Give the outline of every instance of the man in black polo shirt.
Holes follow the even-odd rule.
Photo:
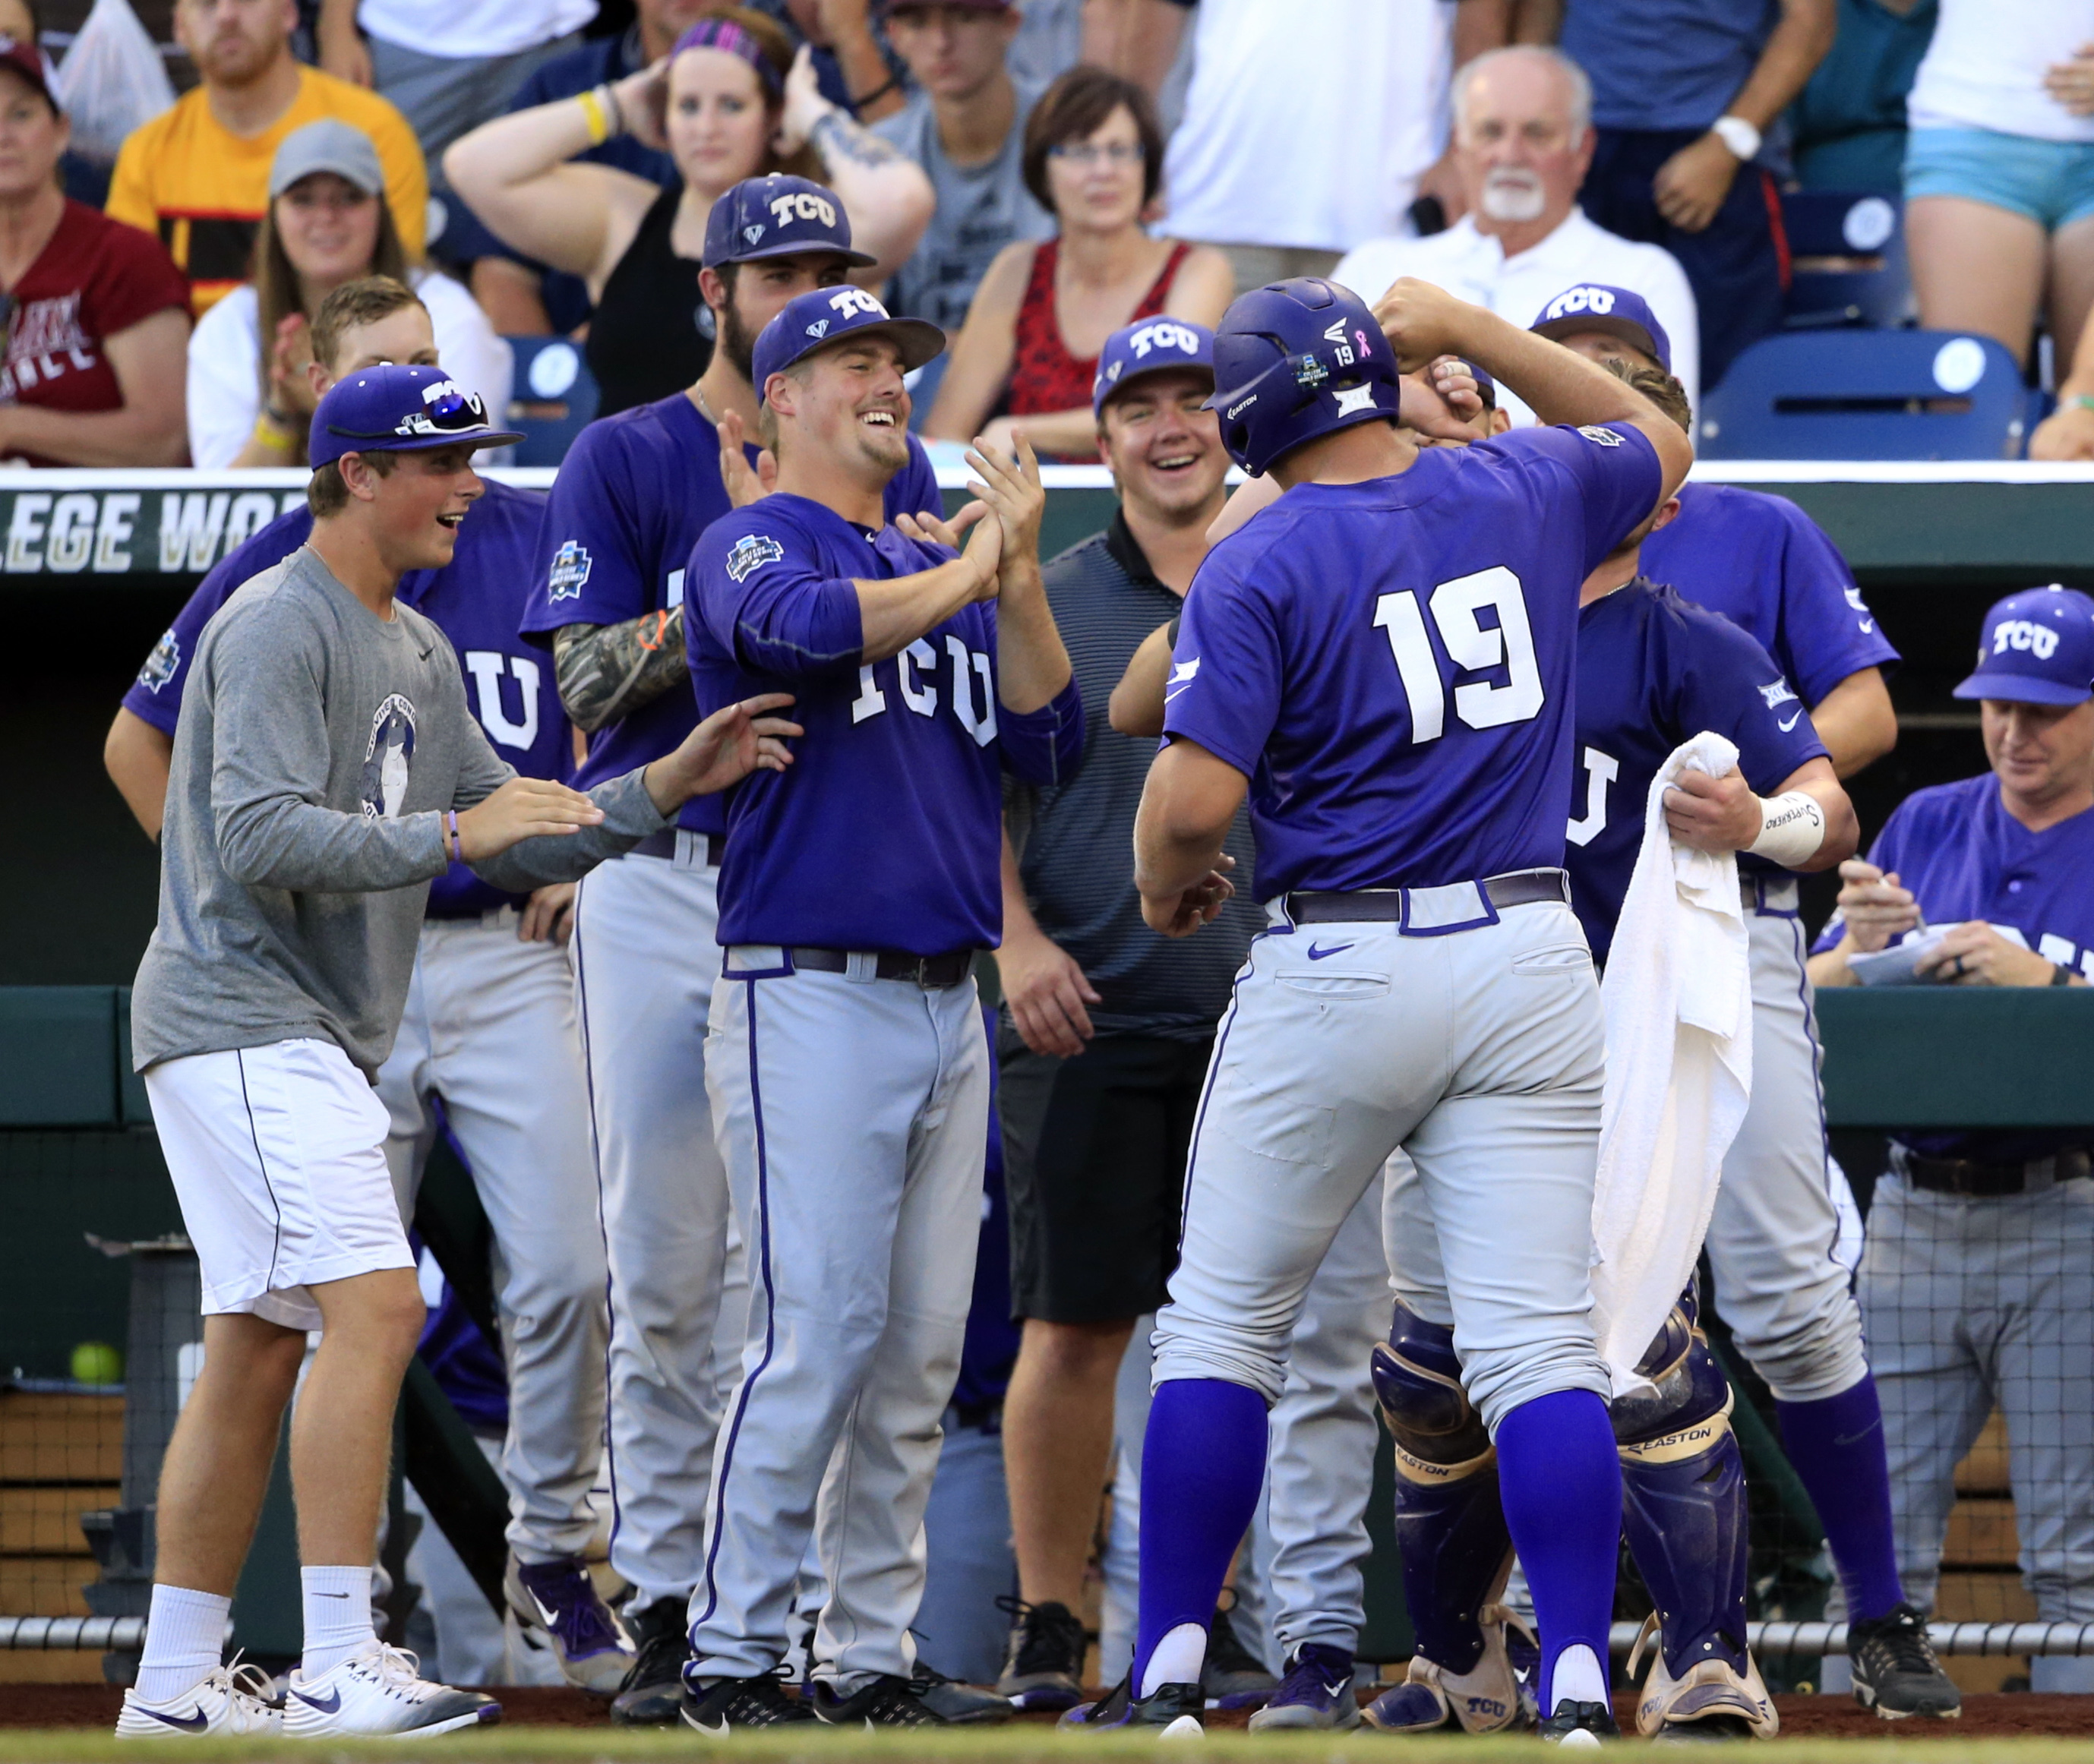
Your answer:
[[[1206,549],[1206,528],[1220,510],[1227,462],[1214,413],[1201,407],[1214,386],[1210,332],[1181,320],[1158,317],[1122,328],[1104,346],[1094,391],[1101,455],[1113,469],[1123,503],[1109,528],[1047,564],[1045,584],[1076,673],[1088,724],[1081,769],[1065,785],[1018,791],[1008,802],[1001,973],[1009,1019],[1000,1040],[1001,1112],[1011,1221],[1013,1306],[1024,1331],[1004,1411],[1005,1455],[1022,1602],[1001,1691],[1035,1710],[1075,1705],[1084,1645],[1080,1599],[1114,1435],[1114,1381],[1136,1319],[1162,1305],[1175,1258],[1187,1148],[1214,1032],[1245,949],[1264,921],[1248,889],[1253,844],[1241,815],[1227,848],[1237,862],[1237,896],[1199,939],[1166,941],[1145,927],[1132,882],[1132,826],[1154,746],[1114,732],[1106,718],[1110,693],[1144,637],[1175,615]]]

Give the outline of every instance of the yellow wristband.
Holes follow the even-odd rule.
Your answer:
[[[295,450],[296,437],[279,425],[265,412],[257,419],[251,437],[255,443],[272,451],[289,455]]]
[[[591,146],[599,145],[609,138],[610,132],[609,123],[602,102],[594,89],[579,93],[578,100],[583,110]]]

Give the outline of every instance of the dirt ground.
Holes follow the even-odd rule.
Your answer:
[[[2094,1739],[2094,1697],[2027,1694],[1966,1694],[1960,1721],[1884,1723],[1846,1699],[1816,1695],[1778,1697],[1784,1737],[1969,1740],[1983,1738],[2053,1736]],[[0,1728],[106,1728],[113,1725],[122,1693],[102,1685],[11,1684],[0,1687]],[[503,1703],[505,1727],[607,1727],[606,1705],[571,1690],[505,1688],[494,1692]],[[1216,1727],[1242,1725],[1248,1716],[1214,1712],[1207,1718]],[[1618,1701],[1618,1713],[1626,1725],[1633,1717],[1632,1699]]]

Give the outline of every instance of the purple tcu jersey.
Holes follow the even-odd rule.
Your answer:
[[[1679,745],[1705,730],[1723,735],[1737,745],[1744,780],[1759,794],[1768,794],[1808,760],[1827,754],[1802,706],[1760,645],[1731,621],[1682,598],[1674,589],[1640,578],[1580,610],[1578,630],[1575,770],[1566,862],[1572,883],[1572,902],[1597,960],[1605,961],[1641,844],[1649,788],[1661,766]]]
[[[1529,428],[1462,450],[1426,449],[1407,471],[1355,484],[1299,484],[1207,555],[1188,597],[1166,695],[1166,739],[1189,738],[1249,776],[1261,900],[1290,891],[1440,885],[1562,862],[1570,788],[1573,693],[1579,590],[1583,577],[1652,511],[1662,484],[1654,450],[1633,428]]]
[[[1895,664],[1901,658],[1879,629],[1845,560],[1830,539],[1801,509],[1785,498],[1731,485],[1692,483],[1681,489],[1679,515],[1644,541],[1641,562],[1646,576],[1675,585],[1684,597],[1724,615],[1750,632],[1800,693],[1806,706],[1815,707],[1839,682],[1867,667]]]
[[[552,489],[537,588],[522,629],[537,643],[550,647],[554,632],[569,624],[610,625],[684,605],[688,561],[702,533],[732,509],[719,467],[719,432],[682,392],[588,424],[566,456]],[[594,733],[576,784],[584,789],[660,758],[681,743],[697,719],[692,694],[675,688]],[[929,458],[912,436],[909,463],[888,487],[887,514],[943,510]],[[716,835],[727,831],[723,797],[710,794],[691,799],[679,818],[685,828]]]
[[[498,754],[525,776],[566,780],[574,771],[571,733],[549,660],[519,637],[518,628],[537,574],[545,495],[490,480],[458,532],[454,561],[442,570],[410,571],[398,584],[398,599],[429,616],[450,640],[465,675],[467,699]],[[174,732],[190,661],[205,625],[235,590],[300,547],[311,535],[312,516],[302,508],[282,516],[254,536],[206,576],[124,698],[125,707],[169,736]],[[458,916],[513,901],[456,862],[432,885],[428,910],[433,916]]]
[[[689,564],[694,595],[685,630],[697,701],[706,711],[765,691],[796,693],[790,716],[806,728],[787,771],[758,771],[730,793],[728,847],[719,886],[720,943],[896,949],[926,956],[1001,941],[1001,765],[1032,784],[1061,783],[1080,760],[1084,733],[1080,696],[1073,681],[1044,709],[1020,716],[997,703],[996,611],[993,603],[971,603],[887,660],[862,663],[862,628],[854,580],[893,579],[934,567],[954,556],[949,549],[910,540],[890,524],[872,536],[820,504],[794,495],[775,494],[716,522],[699,541]]]
[[[1898,879],[1913,894],[1927,923],[1940,924],[1980,919],[2037,954],[2094,980],[2094,810],[2084,811],[2041,832],[2031,832],[2005,811],[1996,776],[1990,773],[1917,791],[1895,809],[1868,853],[1868,862]],[[2057,1129],[2022,1132],[1899,1132],[1895,1136],[1923,1155],[2008,1162],[2046,1158],[2060,1149],[2086,1145],[2092,1137],[2085,1130]],[[1837,945],[1844,928],[1836,911],[1814,946],[1819,953]]]

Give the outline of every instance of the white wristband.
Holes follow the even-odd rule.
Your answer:
[[[1719,137],[1735,158],[1743,163],[1749,163],[1757,156],[1762,144],[1762,132],[1748,120],[1737,115],[1727,114],[1718,118],[1711,126],[1711,131]]]
[[[1772,798],[1759,798],[1763,819],[1760,834],[1746,849],[1786,867],[1794,868],[1814,856],[1822,843],[1827,824],[1822,808],[1814,797],[1803,791],[1790,791]]]

